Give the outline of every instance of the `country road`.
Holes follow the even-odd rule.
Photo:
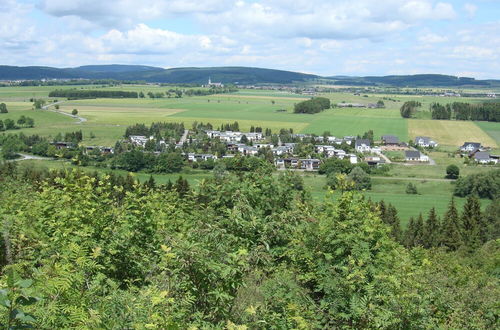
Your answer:
[[[179,141],[179,144],[182,145],[186,142],[188,134],[189,134],[189,130],[184,130],[184,132],[182,136]]]
[[[50,109],[51,106],[55,106],[55,105],[63,103],[65,101],[60,101],[58,102],[53,103],[43,106],[42,105],[42,110],[45,110],[50,111],[64,115],[69,116],[75,119],[79,120],[80,121],[76,123],[79,124],[86,122],[88,120],[85,118],[77,115],[73,115],[69,113],[68,113],[55,109]]]
[[[53,160],[53,159],[48,157],[44,157],[27,154],[21,153],[17,153],[23,158],[19,158],[10,160],[7,161],[16,161],[33,160]]]

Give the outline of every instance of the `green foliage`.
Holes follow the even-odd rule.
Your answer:
[[[41,300],[36,294],[32,288],[33,280],[29,279],[21,279],[17,273],[12,268],[7,271],[6,287],[0,289],[0,309],[2,310],[0,320],[0,326],[6,329],[19,329],[32,328],[36,323],[36,318],[25,309]]]
[[[446,171],[446,178],[451,179],[458,179],[460,172],[459,168],[458,166],[454,164],[451,164],[447,166]]]
[[[5,103],[0,103],[0,113],[8,113],[8,111],[7,107]]]
[[[409,182],[407,186],[405,192],[406,190],[406,194],[418,194],[417,188],[416,185],[410,182]]]
[[[330,99],[322,97],[314,97],[312,99],[295,104],[294,109],[294,113],[305,113],[312,114],[320,112],[330,108],[331,107],[330,100]]]
[[[444,106],[438,103],[431,103],[430,108],[432,119],[451,119],[451,108],[449,104],[446,104],[446,106]]]
[[[417,108],[421,107],[421,103],[417,101],[407,101],[402,105],[400,109],[400,113],[403,118],[411,118],[414,114],[416,112]]]
[[[471,195],[475,195],[481,198],[497,199],[500,195],[500,169],[496,169],[488,172],[475,174],[470,175],[466,177],[462,177],[457,180],[454,191],[454,196],[465,197]]]
[[[49,97],[64,97],[73,99],[90,98],[138,98],[138,92],[120,91],[114,90],[110,91],[102,90],[93,90],[71,89],[62,89],[60,90],[54,90],[49,93]]]
[[[394,241],[401,235],[396,211],[393,206],[382,204],[376,206],[357,192],[347,190],[336,200],[329,197],[321,205],[312,202],[300,175],[288,171],[272,177],[265,169],[247,173],[229,174],[218,166],[215,177],[202,180],[196,190],[190,188],[185,179],[179,178],[174,184],[161,185],[151,179],[144,185],[137,184],[132,177],[94,176],[77,171],[40,174],[35,172],[17,172],[10,162],[0,168],[0,217],[2,229],[1,249],[3,253],[0,284],[8,289],[0,292],[0,306],[19,302],[16,314],[3,313],[1,321],[3,325],[11,319],[15,326],[30,325],[39,329],[80,328],[101,329],[250,328],[263,329],[388,328],[401,329],[446,327],[492,329],[498,321],[498,260],[499,242],[492,240],[467,253],[417,248],[408,250]],[[431,229],[433,221],[420,219],[410,223],[413,232],[409,246],[424,245],[423,234]],[[477,208],[472,200],[463,216],[495,226],[498,204],[486,216],[477,218],[474,212]],[[9,284],[9,269],[15,269],[20,277]]]

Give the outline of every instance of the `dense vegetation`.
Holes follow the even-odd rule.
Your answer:
[[[319,205],[312,203],[299,176],[286,172],[276,178],[263,173],[233,175],[220,171],[193,190],[180,181],[174,185],[137,184],[130,177],[121,181],[115,177],[84,174],[76,171],[41,173],[31,170],[18,173],[10,162],[1,168],[0,217],[2,222],[0,283],[4,289],[2,301],[16,302],[16,312],[9,314],[9,305],[3,304],[0,323],[39,328],[236,328],[243,325],[249,328],[388,328],[411,329],[440,327],[490,329],[498,326],[498,289],[497,268],[500,242],[491,240],[472,249],[449,250],[445,248],[425,250],[419,247],[408,250],[394,240],[394,211],[392,207],[372,204],[356,192],[344,192],[336,202],[329,199]],[[499,213],[488,213],[497,222]]]
[[[331,107],[330,100],[330,99],[323,97],[313,97],[312,99],[300,102],[294,105],[294,113],[305,113],[312,114],[320,112],[330,108]]]
[[[400,109],[400,113],[403,118],[411,118],[417,110],[417,108],[421,107],[421,103],[417,101],[408,101],[404,103]]]
[[[460,102],[453,102],[455,103],[443,105],[436,103],[431,104],[430,108],[432,116],[432,119],[441,119],[470,120],[489,121],[496,122],[500,122],[500,102],[485,102],[477,104],[472,104]]]
[[[481,198],[486,198],[495,199],[500,198],[500,169],[496,169],[488,172],[482,173],[473,174],[466,177],[459,178],[456,182],[454,194],[457,196],[462,197],[473,195],[479,196]]]
[[[54,90],[49,93],[49,97],[64,97],[73,99],[86,98],[138,98],[138,93],[134,91],[124,91],[108,90],[110,91],[102,90],[86,90],[68,89],[63,90]]]

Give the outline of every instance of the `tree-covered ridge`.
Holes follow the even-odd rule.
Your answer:
[[[0,168],[0,218],[2,222],[2,257],[0,285],[10,290],[16,286],[7,280],[9,271],[15,272],[17,278],[32,280],[31,295],[41,298],[22,308],[35,319],[22,321],[36,328],[237,328],[387,328],[412,329],[444,327],[492,329],[498,325],[498,282],[495,271],[499,247],[498,241],[491,241],[474,251],[445,252],[441,250],[406,249],[391,238],[391,228],[380,219],[381,209],[356,192],[346,191],[336,202],[329,198],[319,205],[312,203],[300,177],[287,171],[276,178],[265,172],[234,175],[219,171],[213,178],[201,181],[198,189],[192,190],[180,183],[175,188],[171,185],[139,184],[130,179],[121,183],[115,177],[85,174],[79,171],[40,173],[34,170],[18,174],[11,162]],[[1,324],[7,324],[7,313],[2,313]]]

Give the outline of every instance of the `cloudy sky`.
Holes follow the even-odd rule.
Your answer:
[[[140,64],[164,67],[195,66],[251,66],[283,69],[327,75],[374,75],[428,73],[440,73],[481,78],[500,78],[500,0],[439,1],[425,0],[160,0],[0,0],[0,64],[13,65],[43,65],[59,67],[69,67],[88,64]]]

